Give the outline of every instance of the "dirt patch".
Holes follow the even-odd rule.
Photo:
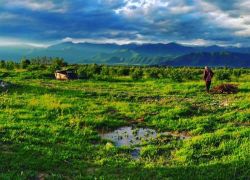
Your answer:
[[[109,107],[103,112],[110,115],[115,115],[119,113],[119,111],[118,110],[111,107]]]
[[[40,173],[39,173],[35,179],[38,180],[44,180],[48,178],[48,174],[42,172]]]
[[[131,120],[130,119],[129,124],[133,125],[134,124],[138,124],[146,122],[145,121],[146,116],[154,116],[160,113],[156,112],[148,112],[150,113],[146,113],[144,114],[140,117],[136,119]]]
[[[250,122],[242,122],[240,123],[235,123],[236,126],[250,126]]]
[[[191,134],[189,132],[185,131],[180,132],[178,131],[169,131],[171,132],[166,132],[167,135],[170,135],[175,137],[179,137],[181,139],[186,139],[191,138]]]
[[[221,102],[220,106],[226,107],[230,105],[231,102],[228,100],[223,100],[225,101]]]
[[[238,85],[232,84],[223,84],[219,85],[215,87],[211,90],[211,93],[218,94],[234,94],[238,92],[239,91],[238,89]]]
[[[144,117],[140,117],[142,118],[138,118],[134,120],[129,121],[129,124],[132,124],[130,125],[134,124],[143,123],[145,121]]]

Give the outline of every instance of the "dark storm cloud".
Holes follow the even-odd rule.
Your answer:
[[[47,0],[11,0],[13,1],[1,0],[0,5],[0,42],[9,38],[13,40],[46,43],[66,41],[84,42],[82,41],[127,43],[132,42],[143,43],[150,42],[154,43],[175,41],[190,44],[201,44],[248,45],[250,34],[249,20],[250,14],[249,7],[250,3],[246,0],[230,0],[226,2],[221,0],[120,0],[76,0],[72,1],[66,0],[55,0],[51,1]]]

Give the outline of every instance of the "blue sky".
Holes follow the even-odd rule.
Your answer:
[[[10,0],[0,0],[0,45],[21,45],[23,44],[43,47],[52,44],[63,42],[73,42],[116,43],[120,44],[135,43],[166,43],[174,41],[180,43],[192,45],[211,45],[216,44],[221,45],[250,46],[250,0]]]

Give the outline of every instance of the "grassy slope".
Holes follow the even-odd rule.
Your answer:
[[[33,79],[28,72],[12,72],[10,77],[4,79],[15,84],[6,93],[0,93],[0,179],[23,179],[41,177],[45,177],[53,179],[68,178],[91,179],[95,177],[107,179],[127,178],[134,179],[170,178],[179,179],[230,179],[234,178],[245,179],[250,178],[250,130],[249,126],[250,112],[250,76],[239,79],[240,94],[232,95],[211,95],[204,93],[204,85],[202,81],[192,81],[180,83],[171,82],[167,80],[149,80],[133,82],[126,78],[121,78],[116,82],[92,81],[80,81],[82,80],[64,82],[48,79]],[[114,128],[129,124],[130,122],[144,119],[140,126],[150,126],[162,131],[175,131],[186,132],[193,137],[183,141],[170,140],[170,143],[160,136],[157,140],[144,145],[141,154],[141,158],[137,160],[132,159],[129,152],[130,148],[116,148],[98,137],[98,130],[102,128]],[[213,82],[217,84],[221,82]]]

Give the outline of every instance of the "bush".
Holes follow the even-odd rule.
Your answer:
[[[102,69],[100,65],[94,64],[90,64],[92,65],[88,65],[87,68],[87,73],[90,74],[100,74]]]
[[[78,69],[78,77],[81,79],[89,79],[93,77],[93,73],[89,71],[87,71],[89,70],[85,67]]]
[[[0,68],[6,68],[6,62],[3,60],[1,60],[0,63]]]
[[[228,71],[224,70],[220,70],[216,72],[216,79],[219,80],[230,80],[231,79],[231,75]]]
[[[59,57],[52,59],[52,65],[57,66],[64,67],[68,65],[68,63],[63,60],[65,59],[61,58],[57,58]]]
[[[142,79],[143,75],[143,71],[140,69],[139,68],[135,69],[135,70],[131,72],[131,76],[133,80],[137,80]]]
[[[45,70],[46,68],[46,66],[44,65],[29,65],[27,68],[27,70],[31,71],[38,70]]]
[[[61,70],[61,67],[59,65],[53,64],[48,67],[48,71],[51,73],[53,73],[57,70]]]
[[[123,76],[128,76],[130,71],[130,68],[128,67],[124,67],[122,66],[118,68],[117,74]]]
[[[172,72],[170,75],[170,79],[176,82],[182,82],[183,80],[183,78],[181,74],[177,72]]]
[[[1,72],[0,75],[1,78],[9,77],[11,75],[7,72]]]
[[[101,74],[102,76],[106,76],[110,75],[110,70],[108,66],[107,65],[103,65],[101,69]]]
[[[9,70],[13,70],[15,67],[15,63],[12,61],[7,61],[6,64],[6,69]]]
[[[22,59],[20,64],[21,66],[21,68],[25,69],[31,64],[30,60],[26,59]]]
[[[237,78],[239,78],[241,76],[242,72],[240,69],[234,69],[233,71],[233,75]]]
[[[160,78],[160,73],[159,69],[154,68],[152,69],[148,69],[146,73],[146,76],[149,78],[157,79]]]

